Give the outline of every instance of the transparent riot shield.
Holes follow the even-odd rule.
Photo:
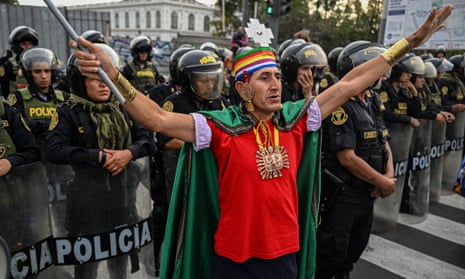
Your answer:
[[[408,124],[392,122],[387,123],[392,138],[389,142],[392,151],[395,174],[397,179],[395,192],[387,198],[376,198],[374,205],[374,216],[372,230],[375,233],[380,233],[388,231],[392,229],[396,226],[404,184],[408,163],[410,145],[412,140],[413,132],[413,128]]]
[[[438,203],[440,196],[442,181],[443,168],[444,156],[444,152],[446,133],[446,125],[441,124],[437,121],[432,121],[431,142],[430,156],[431,160],[430,171],[430,203]]]
[[[427,218],[427,214],[429,210],[429,196],[430,174],[430,157],[431,135],[431,121],[422,119],[421,124],[418,128],[414,129],[414,133],[410,150],[409,167],[404,185],[403,194],[401,205],[401,212],[409,214],[404,218],[407,223],[418,223],[423,221]]]
[[[60,185],[66,185],[66,189],[61,189],[60,197],[51,204],[53,224],[56,273],[58,278],[95,279],[110,278],[120,279],[133,278],[154,278],[155,268],[152,245],[150,180],[149,169],[149,161],[147,157],[130,162],[121,174],[114,176],[99,166],[79,165],[71,165],[72,172],[68,176],[73,178],[65,182],[59,182]],[[64,212],[55,212],[60,209]]]
[[[456,180],[457,172],[460,167],[460,165],[463,153],[464,138],[465,122],[465,112],[460,113],[456,114],[456,118],[454,122],[447,124],[446,131],[445,151],[443,165],[442,184],[441,191],[441,195],[450,195],[454,193],[451,190],[451,189]]]
[[[36,163],[28,165],[22,166],[12,169],[9,174],[0,178],[0,235],[6,242],[11,255],[9,265],[11,278],[54,278],[52,264],[53,266],[53,258],[51,246],[51,229],[44,167],[42,163]]]

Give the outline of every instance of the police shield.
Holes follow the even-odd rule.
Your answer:
[[[435,203],[439,202],[440,195],[442,182],[442,178],[444,157],[444,151],[446,132],[446,125],[442,125],[437,121],[432,121],[431,143],[430,156],[431,160],[430,169],[430,203]]]
[[[431,121],[422,119],[419,127],[415,129],[410,150],[409,167],[404,185],[401,206],[401,212],[409,214],[409,216],[405,216],[408,223],[418,223],[426,219],[429,208],[429,196],[430,174],[430,157],[431,135]]]
[[[71,165],[72,172],[68,181],[59,183],[67,188],[60,191],[60,199],[53,200],[51,204],[53,219],[55,261],[57,278],[74,278],[78,279],[107,278],[151,278],[155,273],[155,268],[153,255],[151,225],[151,207],[149,161],[147,157],[129,162],[123,172],[115,176],[99,166],[83,165]],[[60,210],[64,212],[55,212]]]
[[[0,178],[0,237],[4,239],[11,254],[10,264],[9,265],[11,278],[53,278],[53,258],[50,245],[51,237],[51,230],[45,176],[45,171],[42,163],[35,163],[28,165],[22,166],[12,169],[9,174]]]
[[[413,128],[408,124],[392,122],[387,122],[390,133],[392,137],[389,143],[392,151],[395,175],[397,179],[395,192],[387,198],[382,199],[378,198],[374,204],[374,217],[372,229],[373,233],[380,233],[388,231],[394,228],[397,222],[404,183],[407,170],[410,146],[413,134]]]
[[[443,170],[442,180],[441,195],[448,195],[452,194],[451,188],[455,182],[457,175],[458,170],[461,164],[464,141],[465,119],[465,112],[462,112],[455,115],[456,117],[455,121],[451,123],[447,124],[446,131],[445,151],[444,155]]]

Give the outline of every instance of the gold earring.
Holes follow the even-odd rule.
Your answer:
[[[254,92],[250,86],[249,83],[244,83],[243,88],[243,93],[245,104],[246,110],[249,112],[253,112],[254,110],[254,104],[253,106],[252,100],[254,96]]]

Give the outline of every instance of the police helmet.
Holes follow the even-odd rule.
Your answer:
[[[425,78],[436,78],[438,74],[436,67],[434,66],[432,62],[425,62]]]
[[[67,62],[67,77],[69,81],[72,93],[84,98],[88,99],[86,87],[84,82],[85,76],[81,74],[79,69],[78,58],[72,54],[69,58]],[[120,71],[122,70],[122,64],[120,58],[116,52],[108,45],[104,44],[97,43],[96,45],[102,48],[109,57],[113,65]]]
[[[424,63],[422,59],[418,56],[412,53],[410,53],[405,55],[400,59],[398,63],[404,65],[408,72],[415,75],[424,75],[425,71]]]
[[[336,72],[337,70],[337,60],[340,53],[342,52],[343,48],[344,47],[334,47],[328,54],[328,63],[329,67],[332,72]]]
[[[17,54],[19,54],[22,50],[19,43],[23,42],[28,41],[32,42],[33,46],[37,46],[39,41],[39,39],[37,31],[32,28],[28,26],[19,26],[15,28],[10,32],[8,40],[12,50]]]
[[[38,47],[34,47],[23,51],[20,57],[21,67],[23,71],[25,77],[29,84],[33,85],[32,70],[39,69],[50,69],[52,74],[52,84],[56,79],[56,71],[58,67],[58,60],[56,56],[52,50],[46,48]]]
[[[297,80],[298,67],[302,65],[310,65],[321,69],[327,66],[328,64],[326,53],[324,51],[318,44],[310,43],[305,43],[301,44],[292,44],[285,49],[279,61],[282,73],[282,79],[288,82],[293,82]]]
[[[152,44],[151,39],[146,36],[142,35],[138,36],[131,40],[129,47],[132,55],[134,59],[138,59],[138,57],[139,53],[143,52],[147,52],[148,58],[149,61],[152,57]]]
[[[178,75],[177,70],[178,72],[178,62],[181,56],[185,54],[185,53],[194,49],[192,46],[186,46],[184,47],[180,47],[172,52],[172,53],[169,60],[169,70],[170,76],[172,80],[174,83],[179,85]]]
[[[214,43],[210,42],[206,42],[202,44],[201,44],[199,48],[201,50],[209,51],[215,54],[216,55],[218,55],[218,46]]]
[[[87,30],[81,34],[81,37],[93,43],[100,43],[104,44],[105,42],[105,38],[103,34],[99,31],[95,30]]]
[[[436,68],[439,73],[448,72],[452,71],[454,67],[454,65],[447,59],[443,57],[441,58],[434,57],[430,59],[425,60],[427,61],[425,62],[431,62]]]
[[[464,67],[465,69],[465,55],[455,55],[451,57],[450,56],[449,60],[453,65],[453,71],[460,72],[464,73],[463,72]]]
[[[337,64],[337,74],[340,79],[350,71],[357,66],[362,64],[378,56],[387,50],[380,44],[372,42],[362,40],[358,40],[351,43],[344,47],[338,57]]]
[[[403,73],[419,74],[423,75],[424,73],[424,64],[421,58],[412,53],[407,53],[409,54],[406,54],[402,57],[400,59],[392,68],[390,79],[392,81],[398,81],[402,74]]]
[[[210,52],[201,50],[191,50],[182,55],[178,63],[178,78],[181,86],[184,90],[191,91],[199,98],[212,100],[218,98],[222,92],[223,83],[223,64],[216,59]],[[211,85],[208,90],[204,91],[200,90],[199,83],[207,83],[208,81]]]
[[[222,47],[220,48],[218,48],[218,54],[219,58],[223,61],[226,61],[228,59],[232,59],[233,53],[230,49]]]

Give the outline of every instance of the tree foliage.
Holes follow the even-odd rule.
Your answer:
[[[280,18],[279,29],[278,42],[282,42],[287,39],[291,38],[294,33],[302,29],[309,29],[312,41],[319,44],[328,52],[333,48],[339,46],[343,46],[355,40],[360,40],[377,41],[383,4],[383,0],[369,0],[367,5],[363,6],[361,0],[291,0],[291,13],[286,17]],[[226,22],[227,30],[226,34],[231,34],[235,28],[241,24],[240,18],[242,6],[242,1],[226,0]],[[266,1],[249,0],[249,17],[253,17],[254,2],[257,2],[257,17],[262,23],[269,24],[269,18],[265,12]],[[219,25],[214,24],[217,30],[221,30],[221,20],[219,20]],[[221,0],[217,0],[217,7],[221,9]]]

